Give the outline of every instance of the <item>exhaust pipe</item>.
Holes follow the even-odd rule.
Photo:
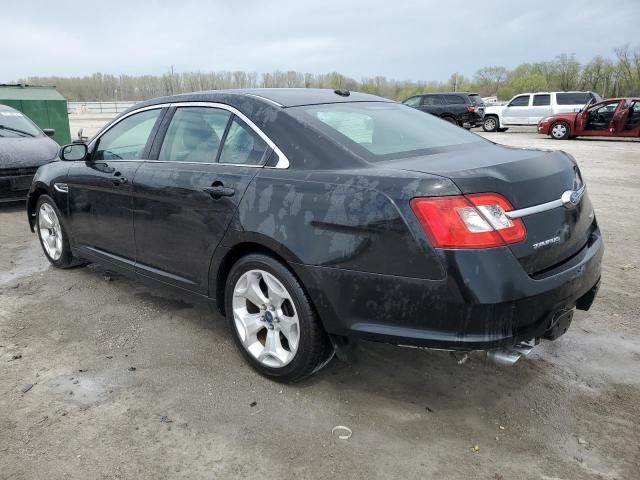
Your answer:
[[[526,343],[520,343],[509,349],[487,351],[487,358],[497,365],[504,366],[513,366],[520,358],[525,357],[533,350],[534,346]]]

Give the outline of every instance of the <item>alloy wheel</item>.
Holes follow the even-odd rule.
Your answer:
[[[43,246],[50,258],[56,261],[61,257],[63,249],[63,235],[59,220],[55,211],[51,205],[47,203],[43,203],[40,207],[38,214],[38,226]]]
[[[273,275],[263,270],[254,269],[246,272],[239,278],[234,287],[232,304],[234,323],[243,347],[262,365],[273,368],[283,367],[292,361],[297,351],[300,338],[300,324],[294,303],[290,294],[280,281]]]

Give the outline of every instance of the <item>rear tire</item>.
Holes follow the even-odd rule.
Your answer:
[[[284,264],[269,256],[261,254],[250,254],[238,260],[231,269],[227,278],[225,289],[225,311],[235,342],[245,358],[256,371],[267,377],[285,382],[297,382],[316,372],[332,359],[334,351],[309,299],[298,280]]]
[[[459,125],[457,120],[453,117],[449,116],[443,116],[445,117],[440,117],[444,120],[455,125]]]
[[[35,227],[37,231],[41,246],[48,261],[55,267],[64,269],[79,265],[83,262],[73,257],[69,242],[69,231],[66,227],[64,218],[52,198],[44,194],[38,198],[36,205],[36,220]]]
[[[499,127],[499,122],[497,117],[493,116],[489,116],[484,119],[482,127],[485,132],[493,132],[498,131]]]
[[[570,132],[570,127],[566,122],[560,121],[552,124],[549,130],[549,134],[553,139],[558,140],[564,140],[569,138]]]

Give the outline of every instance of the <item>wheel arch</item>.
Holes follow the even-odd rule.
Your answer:
[[[35,209],[38,201],[40,197],[44,194],[48,195],[53,198],[50,191],[46,185],[46,184],[39,182],[32,188],[27,198],[27,212],[29,225],[31,232],[35,232]]]
[[[502,124],[501,117],[498,113],[486,113],[483,119],[483,123],[484,121],[484,120],[490,117],[494,117],[497,121],[497,127],[495,128],[502,128]]]
[[[279,261],[289,268],[301,284],[314,304],[308,291],[306,283],[299,273],[299,268],[296,268],[296,264],[301,264],[300,260],[285,246],[266,236],[257,233],[243,232],[233,243],[219,246],[216,250],[212,259],[209,272],[209,297],[216,300],[217,309],[224,315],[224,297],[227,278],[233,265],[242,257],[250,254],[259,253],[269,256]]]

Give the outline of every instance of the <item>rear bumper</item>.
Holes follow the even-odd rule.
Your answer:
[[[461,117],[462,122],[471,126],[477,126],[482,125],[484,118],[484,113],[474,112],[472,113],[463,114]]]
[[[567,269],[541,279],[535,279],[526,274],[514,256],[500,248],[477,251],[442,251],[444,263],[448,266],[447,279],[435,281],[350,271],[325,267],[295,266],[305,285],[314,285],[309,292],[329,333],[394,344],[461,350],[484,350],[506,347],[535,338],[553,339],[565,332],[571,317],[565,314],[575,308],[588,309],[596,295],[600,279],[603,245],[600,233],[596,230],[590,243],[571,262]]]

